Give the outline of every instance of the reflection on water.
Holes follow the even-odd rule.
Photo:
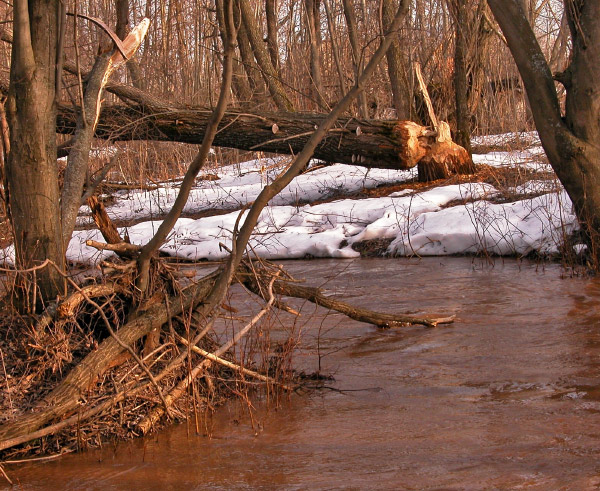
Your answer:
[[[249,425],[246,410],[235,404],[215,414],[212,438],[196,436],[183,425],[141,440],[44,463],[9,469],[26,489],[138,489],[284,489],[513,488],[517,487],[586,489],[600,487],[600,282],[587,278],[562,278],[559,266],[497,260],[494,266],[464,258],[430,258],[421,260],[297,261],[285,265],[296,276],[314,284],[327,281],[326,288],[352,297],[351,301],[375,310],[457,314],[455,325],[428,330],[418,327],[383,332],[332,313],[328,318],[303,316],[303,340],[295,361],[302,367],[315,371],[319,357],[323,370],[336,376],[332,386],[343,391],[323,391],[290,398],[277,409],[258,409],[255,430]],[[313,313],[313,307],[305,304],[304,312]]]

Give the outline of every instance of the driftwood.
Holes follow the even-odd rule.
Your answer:
[[[422,325],[428,327],[435,327],[441,324],[454,323],[454,316],[444,317],[423,316],[419,317],[407,314],[394,314],[377,312],[352,305],[338,299],[326,296],[321,288],[302,286],[286,280],[275,280],[272,290],[278,295],[305,299],[319,306],[341,313],[354,320],[370,324],[380,328],[389,328],[404,327],[410,325]],[[251,291],[262,297],[265,290],[264,285],[257,282],[257,275],[248,271],[240,274],[240,281]]]
[[[474,165],[465,149],[452,142],[447,133],[445,138],[439,138],[438,132],[410,121],[358,120],[354,118],[340,118],[335,128],[330,129],[327,135],[314,151],[314,157],[324,161],[358,165],[369,168],[408,169],[418,166],[421,179],[444,177],[457,173],[471,173]],[[171,141],[197,144],[201,143],[211,114],[211,110],[196,108],[185,109],[178,107],[168,109],[163,106],[156,108],[152,102],[135,106],[117,105],[103,107],[96,131],[96,137],[117,141],[138,140]],[[317,127],[325,120],[327,114],[283,113],[255,113],[226,111],[212,145],[216,146],[294,155],[300,152]],[[71,106],[60,106],[57,121],[57,132],[70,135],[74,130],[78,110]],[[143,100],[143,94],[136,90],[135,95],[139,100]],[[439,170],[432,172],[427,169],[433,165]]]
[[[34,411],[17,420],[0,426],[0,450],[29,441],[28,436],[55,419],[60,419],[73,413],[83,402],[86,393],[103,373],[112,366],[113,360],[125,350],[114,337],[108,337],[67,375],[65,379],[38,404]],[[167,303],[154,304],[133,320],[120,328],[118,332],[120,341],[130,346],[136,341],[167,322],[170,316],[177,315],[206,298],[220,272],[219,270],[204,278],[201,282]]]

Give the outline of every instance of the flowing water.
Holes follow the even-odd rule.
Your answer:
[[[320,285],[354,303],[379,311],[457,314],[455,324],[431,329],[416,327],[384,331],[343,318],[340,314],[302,316],[303,336],[296,363],[305,369],[316,370],[320,358],[322,370],[336,378],[326,384],[338,390],[321,390],[283,400],[278,407],[256,408],[253,427],[239,402],[218,410],[212,422],[212,437],[198,436],[185,424],[168,429],[150,437],[44,463],[6,469],[26,489],[420,489],[495,489],[518,488],[547,489],[596,489],[600,484],[600,280],[566,276],[559,266],[497,259],[494,264],[463,258],[430,258],[421,260],[385,259],[296,261],[285,265],[295,276]],[[314,312],[313,307],[304,305],[304,313]]]

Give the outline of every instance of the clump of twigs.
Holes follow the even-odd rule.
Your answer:
[[[237,360],[230,350],[258,327],[265,333],[270,326],[260,321],[275,301],[272,278],[263,309],[228,339],[217,335],[222,318],[232,316],[225,308],[218,309],[208,318],[197,318],[192,308],[169,317],[165,324],[130,346],[125,345],[110,367],[87,387],[76,409],[63,414],[54,431],[16,446],[7,446],[0,460],[8,461],[39,454],[58,453],[100,445],[103,440],[135,437],[160,427],[167,421],[193,420],[199,432],[207,414],[233,394],[245,393],[266,385],[270,395],[294,389],[290,371],[280,371],[273,376],[266,373],[273,361],[238,351]],[[0,425],[8,425],[30,412],[40,411],[40,403],[59,385],[66,375],[110,336],[118,339],[121,328],[135,315],[142,315],[153,305],[192,287],[195,282],[163,259],[152,261],[151,294],[144,304],[134,307],[138,300],[127,262],[103,263],[106,273],[85,285],[72,284],[72,294],[41,316],[26,319],[6,310],[0,324]],[[75,424],[62,424],[71,418]]]
[[[224,267],[192,279],[187,271],[158,256],[151,263],[148,295],[142,297],[133,282],[134,268],[130,259],[101,264],[102,274],[90,275],[80,284],[67,276],[71,294],[58,303],[48,306],[42,315],[26,317],[5,312],[0,325],[0,412],[0,463],[38,454],[54,454],[96,446],[107,439],[122,439],[143,435],[171,421],[190,420],[200,434],[208,431],[203,422],[214,408],[234,396],[249,402],[249,395],[262,386],[269,401],[277,401],[297,388],[299,378],[293,368],[291,359],[298,340],[295,336],[270,336],[269,312],[274,308],[298,315],[280,296],[301,298],[380,328],[396,328],[416,323],[429,327],[453,321],[452,317],[418,317],[400,314],[384,314],[355,307],[325,295],[322,290],[300,285],[280,267],[266,261],[243,259],[231,278],[232,283],[239,283],[255,299],[258,311],[238,313],[222,299],[216,308],[204,309],[211,290]],[[47,260],[43,267],[55,267]]]

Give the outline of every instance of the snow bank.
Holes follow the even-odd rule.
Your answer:
[[[237,209],[250,202],[254,201],[265,185],[273,181],[284,168],[289,159],[260,159],[237,165],[227,166],[218,170],[219,179],[215,181],[199,181],[197,187],[192,190],[184,209],[184,213],[191,214],[214,209]],[[416,176],[416,169],[404,170],[367,169],[349,165],[338,164],[322,168],[299,176],[271,201],[273,205],[290,205],[326,199],[341,191],[348,193],[374,188],[382,184],[406,182]],[[129,191],[117,193],[117,202],[107,210],[111,218],[121,220],[133,220],[142,217],[151,218],[164,215],[170,209],[176,198],[180,181],[174,181],[155,191]],[[89,214],[87,206],[82,208],[82,212]],[[86,221],[91,223],[89,216]]]
[[[550,193],[534,198],[503,204],[493,204],[485,198],[492,198],[497,191],[491,186],[483,184],[462,184],[437,188],[421,193],[407,191],[386,197],[357,200],[345,199],[313,206],[309,205],[295,206],[284,205],[267,207],[261,215],[250,244],[255,253],[270,259],[284,259],[310,257],[350,258],[359,256],[353,245],[370,240],[387,239],[391,241],[387,252],[392,255],[438,255],[476,253],[523,255],[535,250],[544,253],[555,253],[564,236],[574,230],[576,223],[568,197],[563,193]],[[193,260],[203,259],[216,260],[227,256],[220,243],[230,247],[232,231],[239,212],[232,212],[227,214],[196,219],[179,219],[168,241],[160,250],[170,255]],[[71,261],[92,262],[113,254],[101,253],[85,245],[86,239],[101,240],[97,231],[77,231],[66,254]],[[159,226],[160,221],[146,221],[128,228],[129,237],[134,244],[145,244]],[[468,203],[445,207],[457,201]]]
[[[499,193],[492,185],[478,183],[444,186],[420,192],[409,189],[380,198],[345,199],[313,205],[309,203],[336,196],[339,192],[350,193],[385,184],[405,182],[416,176],[416,170],[400,171],[373,169],[338,164],[317,169],[296,178],[262,213],[250,244],[254,252],[268,259],[315,257],[351,258],[359,256],[358,245],[371,241],[389,245],[387,254],[400,256],[464,254],[477,253],[507,255],[524,255],[534,251],[556,253],[565,236],[576,230],[577,224],[570,201],[556,180],[532,180],[512,190],[518,198],[513,202],[500,204],[490,201]],[[191,194],[184,212],[193,213],[208,210],[233,210],[229,213],[197,219],[181,218],[161,250],[170,255],[193,260],[216,260],[227,256],[220,244],[230,247],[233,228],[241,206],[253,201],[264,186],[285,170],[289,158],[256,160],[218,169],[218,181],[200,181]],[[144,244],[151,238],[161,222],[151,218],[164,215],[174,202],[180,181],[173,181],[164,188],[149,192],[118,192],[114,205],[107,209],[113,219],[130,220],[143,218],[147,220],[126,229],[133,244]],[[499,166],[512,165],[540,167],[541,146],[513,152],[494,152],[473,156],[476,162]],[[112,256],[111,252],[100,252],[85,245],[87,239],[103,241],[97,230],[76,231],[66,253],[70,261],[90,263]],[[514,138],[514,134],[479,138],[478,144],[496,145]],[[536,133],[518,136],[539,146]],[[14,256],[11,248],[4,251],[9,260]]]

